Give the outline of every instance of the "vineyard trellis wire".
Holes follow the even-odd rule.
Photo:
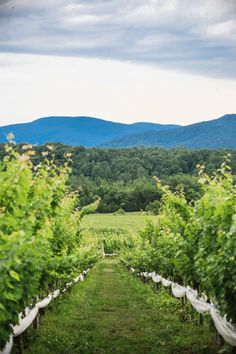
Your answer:
[[[232,322],[227,321],[226,316],[222,317],[217,309],[217,306],[212,303],[208,302],[209,300],[204,293],[199,296],[197,291],[189,287],[185,287],[169,280],[159,275],[154,272],[136,272],[132,266],[129,270],[133,273],[143,278],[150,279],[155,283],[162,283],[166,287],[171,287],[172,293],[174,297],[179,298],[186,296],[189,301],[193,307],[198,313],[205,314],[207,313],[210,314],[216,329],[226,342],[232,346],[236,346],[236,326],[231,323]]]
[[[59,295],[65,293],[68,289],[70,287],[75,284],[79,281],[83,281],[85,276],[89,273],[90,267],[86,270],[85,270],[70,282],[66,283],[66,286],[61,290],[57,289],[51,293],[46,297],[38,302],[32,307],[27,307],[24,311],[19,314],[19,324],[15,325],[11,325],[13,334],[11,334],[9,339],[4,348],[3,351],[0,351],[0,354],[10,354],[13,347],[13,342],[14,344],[13,338],[17,337],[27,330],[33,322],[39,313],[40,310],[45,308],[50,304],[52,300],[56,299]]]

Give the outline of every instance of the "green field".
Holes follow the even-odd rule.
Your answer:
[[[84,239],[85,242],[94,243],[96,247],[102,248],[102,244],[104,245],[104,249],[106,254],[116,254],[120,252],[124,247],[132,248],[137,240],[137,235],[138,237],[140,231],[144,229],[146,224],[150,220],[154,220],[154,216],[150,216],[143,212],[128,212],[121,215],[119,214],[108,213],[104,214],[94,214],[86,215],[83,219],[81,224],[81,228]]]
[[[129,232],[131,234],[136,234],[145,227],[147,220],[153,219],[154,221],[155,217],[148,215],[144,212],[128,212],[123,215],[116,215],[112,213],[100,214],[93,214],[85,216],[82,222],[81,227],[82,229],[87,230],[99,229],[103,228],[122,229]]]

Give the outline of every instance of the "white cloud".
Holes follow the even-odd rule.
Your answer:
[[[235,40],[236,34],[236,20],[229,20],[227,21],[226,21],[214,24],[207,27],[206,30],[207,35],[214,38],[222,38],[226,39],[228,38],[232,40],[234,38]]]
[[[39,1],[25,0],[8,0],[0,3],[0,52],[12,52],[102,58],[110,58],[145,63],[173,69],[192,72],[210,76],[236,78],[236,64],[235,59],[236,43],[235,36],[236,2],[232,0],[198,0],[194,1],[184,0],[119,0],[43,0]]]

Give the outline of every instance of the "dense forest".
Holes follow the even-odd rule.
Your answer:
[[[47,156],[49,160],[54,159],[57,165],[63,165],[69,158],[72,169],[69,182],[71,189],[80,189],[80,206],[86,205],[99,198],[101,200],[98,212],[113,212],[121,208],[127,211],[147,210],[155,213],[158,209],[161,196],[156,186],[155,176],[159,178],[165,183],[169,185],[172,190],[181,187],[184,191],[188,201],[194,200],[201,195],[201,189],[198,183],[198,171],[196,166],[206,164],[206,172],[211,174],[215,170],[220,167],[225,155],[231,154],[231,163],[233,174],[236,174],[236,151],[220,149],[216,150],[209,149],[197,150],[193,150],[182,148],[169,149],[157,148],[146,148],[142,147],[136,148],[111,149],[101,148],[85,148],[81,146],[74,147],[61,144],[52,144],[48,145],[35,146],[36,155],[31,157],[36,166]],[[0,158],[4,157],[4,145],[0,144]],[[24,145],[17,145],[18,150],[24,150]]]

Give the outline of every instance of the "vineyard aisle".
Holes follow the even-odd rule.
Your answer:
[[[178,314],[175,314],[171,307],[171,303],[175,300],[166,301],[165,308],[157,308],[158,298],[163,295],[155,295],[152,289],[127,273],[119,264],[118,260],[111,259],[98,262],[85,281],[76,285],[70,294],[65,295],[47,311],[42,321],[40,329],[37,333],[32,330],[30,334],[30,354],[58,354],[121,353],[125,354],[176,353],[216,353],[212,346],[213,336],[208,331],[208,327],[203,327],[188,323],[181,322]]]

